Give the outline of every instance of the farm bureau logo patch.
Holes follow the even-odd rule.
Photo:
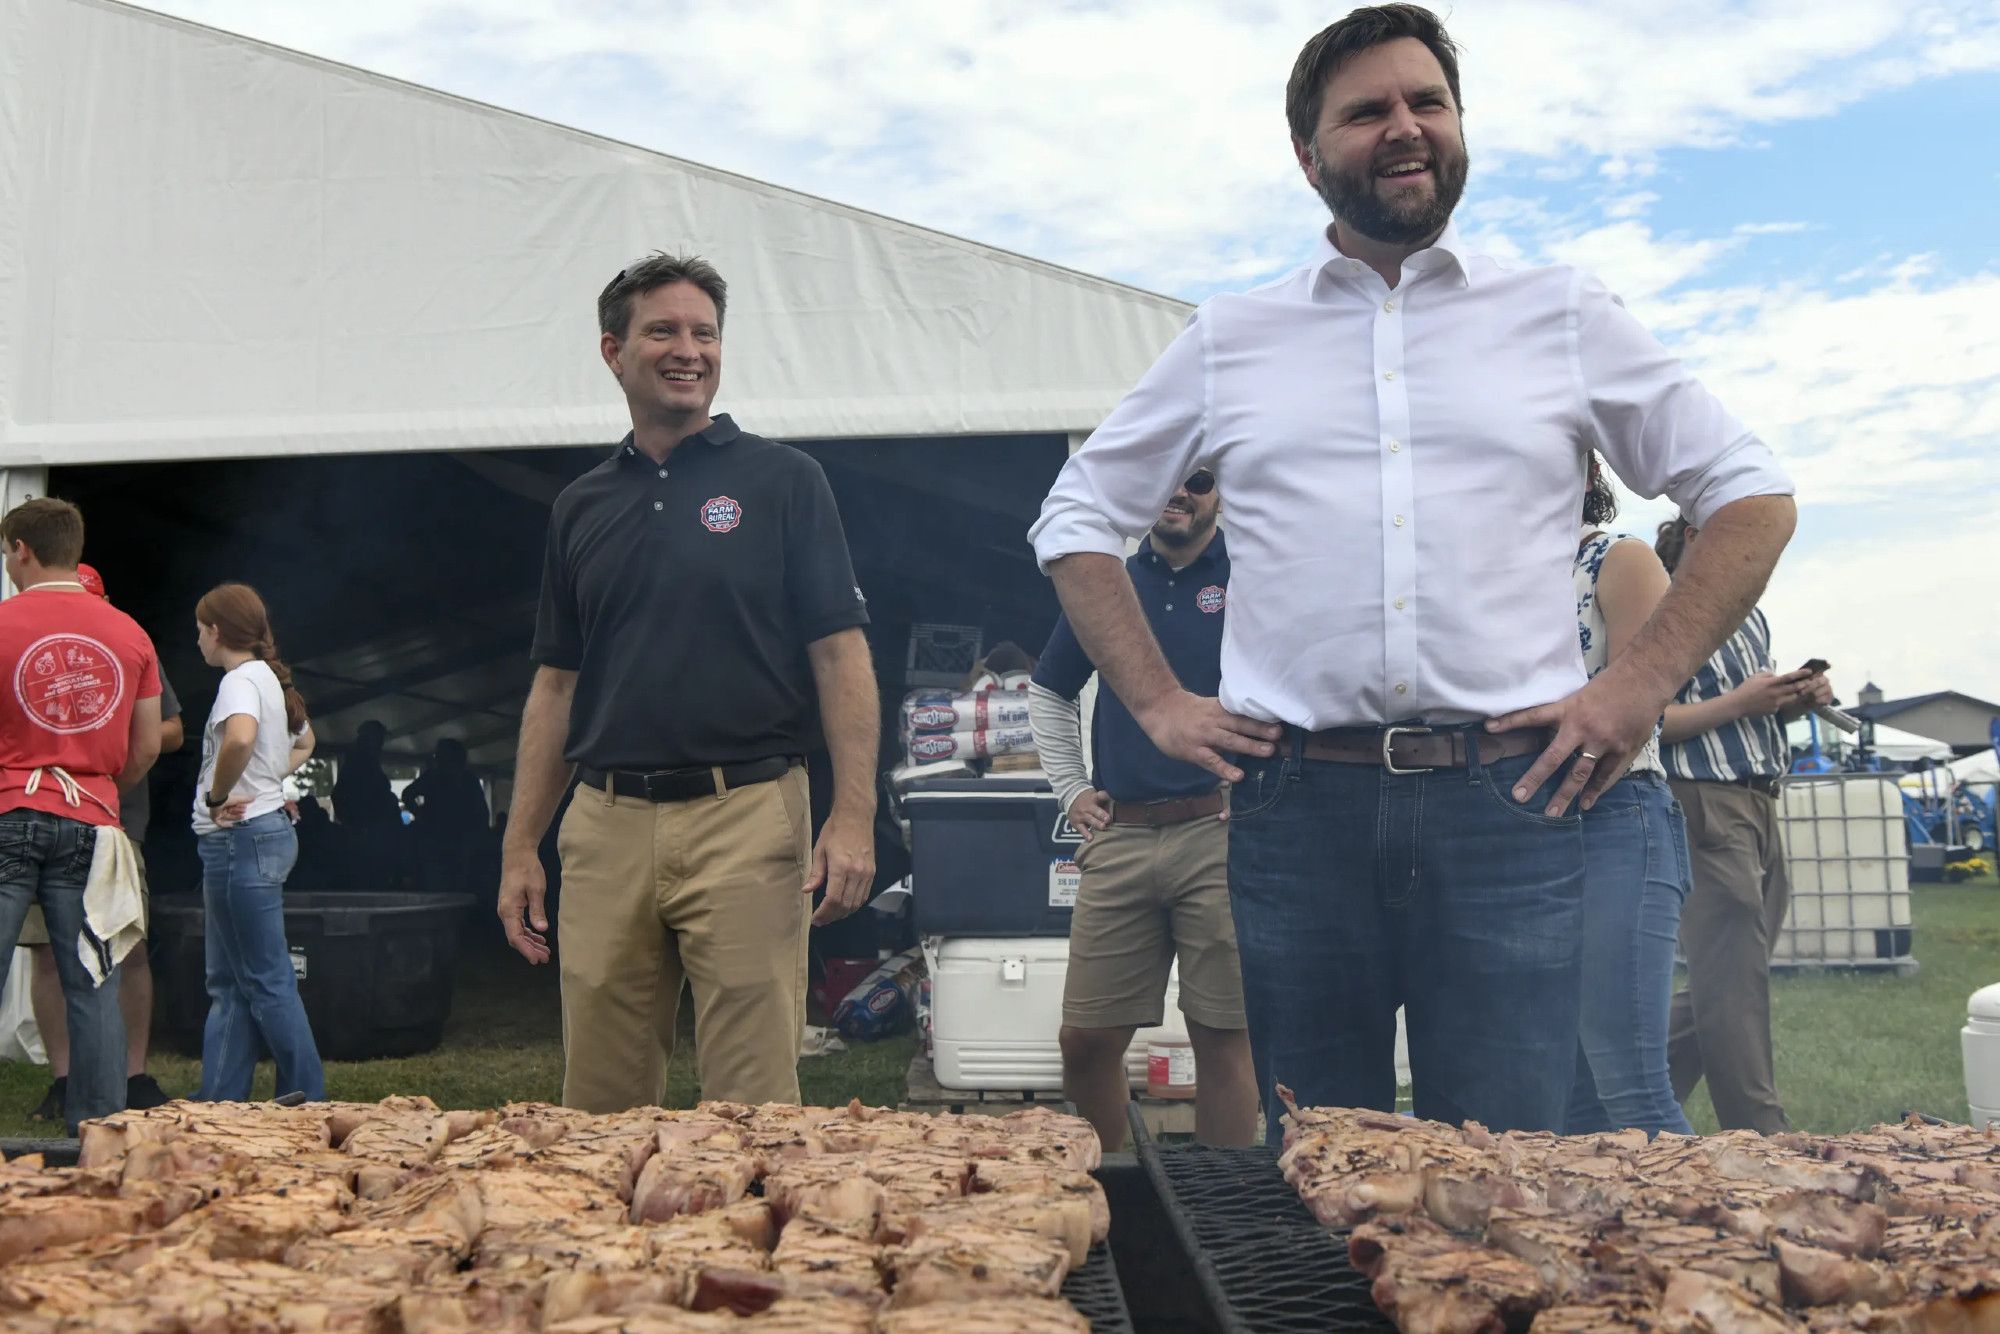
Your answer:
[[[1196,596],[1196,604],[1203,613],[1212,614],[1222,611],[1226,603],[1226,594],[1225,587],[1221,585],[1211,585],[1201,589]]]
[[[125,685],[122,665],[108,647],[91,637],[60,632],[35,641],[23,655],[14,682],[17,700],[28,717],[44,728],[64,735],[94,731],[113,720]]]
[[[708,500],[702,505],[701,518],[704,526],[712,532],[726,533],[738,527],[742,519],[742,507],[735,499],[725,496],[719,496]]]

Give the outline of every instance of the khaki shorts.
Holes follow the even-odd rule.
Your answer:
[[[17,943],[18,947],[36,947],[50,944],[44,913],[39,903],[29,906]],[[145,874],[144,860],[142,855],[139,860],[141,873],[140,888],[142,907],[143,925],[149,934],[150,922],[149,886]]]
[[[1169,969],[1178,955],[1180,1009],[1191,1021],[1220,1030],[1246,1027],[1239,962],[1227,888],[1227,825],[1211,816],[1160,828],[1115,825],[1100,832],[1078,852],[1081,881],[1071,922],[1070,953],[1063,1008],[1064,1023],[1077,1028],[1149,1027],[1161,1023]]]

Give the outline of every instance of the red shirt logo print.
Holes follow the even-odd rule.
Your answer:
[[[742,508],[736,500],[727,496],[719,496],[706,500],[701,509],[701,521],[707,529],[716,533],[727,533],[738,527],[742,519]]]
[[[1201,589],[1196,596],[1196,604],[1203,613],[1214,614],[1222,611],[1226,604],[1226,591],[1224,585],[1210,585]]]
[[[124,670],[115,654],[102,642],[74,633],[57,633],[38,639],[23,655],[14,678],[16,698],[26,716],[48,730],[64,734],[88,732],[106,725],[115,715],[125,687]]]

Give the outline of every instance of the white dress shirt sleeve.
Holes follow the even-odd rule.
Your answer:
[[[1598,449],[1627,488],[1648,499],[1667,494],[1696,527],[1704,526],[1723,505],[1750,496],[1794,494],[1794,486],[1767,446],[1737,420],[1624,306],[1597,278],[1578,272],[1573,297],[1572,351],[1585,413]]]
[[[1196,467],[1207,424],[1208,377],[1207,330],[1201,310],[1062,469],[1028,535],[1042,567],[1068,554],[1091,552],[1125,558],[1127,539],[1138,539],[1151,529],[1174,491]]]

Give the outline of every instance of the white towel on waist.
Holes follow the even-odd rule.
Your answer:
[[[145,903],[143,893],[143,870],[138,850],[120,826],[96,825],[92,862],[83,898],[84,926],[78,940],[78,953],[95,986],[101,986],[122,959],[145,938]],[[90,799],[117,819],[119,813],[84,789],[62,767],[50,766],[32,771],[23,789],[29,796],[36,792],[45,772],[55,780],[69,806],[80,807],[83,799]]]

